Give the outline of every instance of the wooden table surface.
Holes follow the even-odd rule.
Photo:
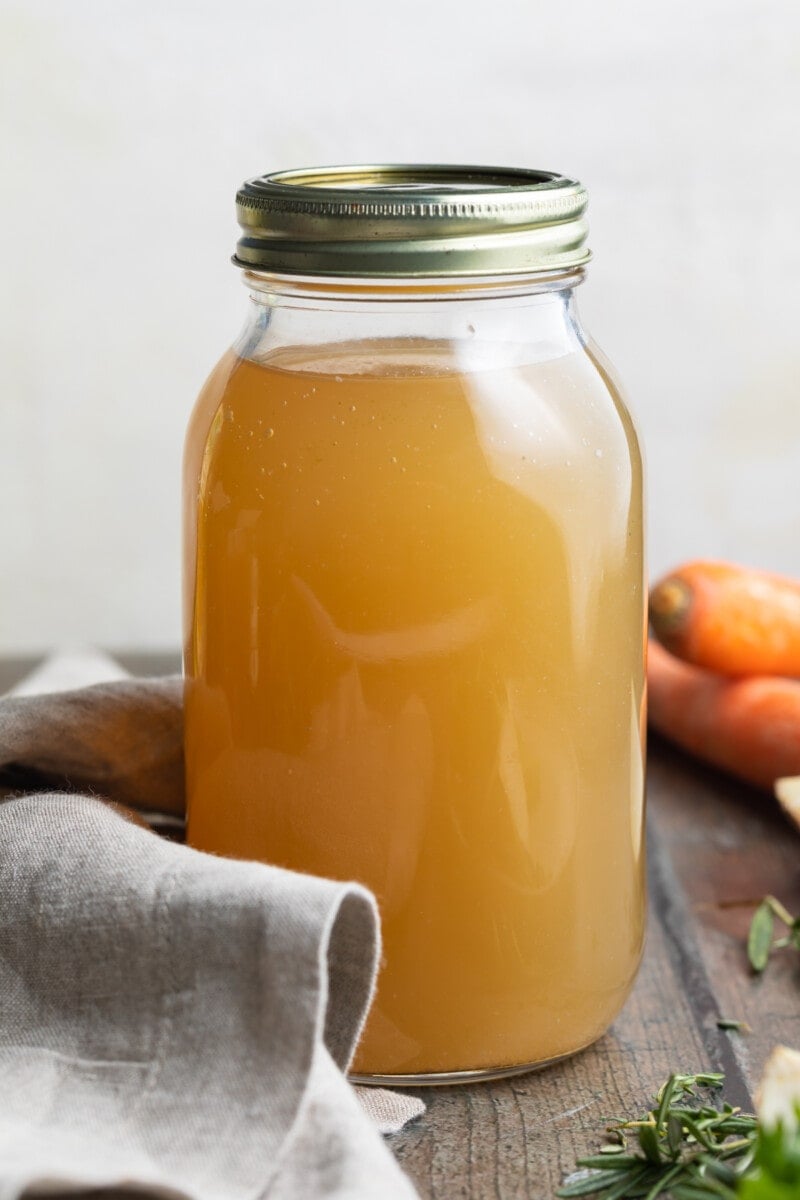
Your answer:
[[[747,1108],[765,1059],[777,1041],[800,1047],[800,955],[785,950],[772,959],[763,977],[754,978],[749,971],[744,943],[753,907],[766,893],[776,894],[792,912],[800,913],[800,836],[767,797],[700,766],[653,737],[648,762],[648,833],[650,912],[646,952],[636,987],[622,1014],[607,1035],[580,1055],[542,1071],[495,1083],[419,1090],[428,1107],[425,1115],[388,1142],[425,1200],[549,1200],[579,1156],[599,1146],[606,1117],[637,1114],[648,1107],[650,1096],[672,1071],[719,1070],[727,1076],[724,1097]],[[176,668],[177,660],[166,656],[122,655],[121,660],[135,672],[159,673]],[[12,684],[31,663],[7,660],[0,664],[0,692]],[[747,1034],[719,1030],[718,1018],[744,1019],[753,1029]]]

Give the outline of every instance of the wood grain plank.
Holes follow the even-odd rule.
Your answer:
[[[652,815],[652,822],[675,876],[678,894],[685,896],[694,939],[699,947],[707,976],[711,981],[719,1012],[705,1014],[706,1038],[725,1041],[752,1089],[768,1055],[777,1041],[800,1047],[800,954],[787,950],[773,957],[762,978],[752,975],[746,958],[746,937],[754,906],[767,893],[775,893],[793,913],[800,914],[800,834],[781,813],[777,804],[769,796],[699,766],[659,743],[651,752],[651,779],[661,798]],[[748,1035],[711,1029],[718,1015],[748,1021],[753,1031]]]

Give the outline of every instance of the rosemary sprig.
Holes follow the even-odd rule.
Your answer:
[[[627,1200],[631,1198],[654,1200],[659,1196],[669,1196],[676,1200],[735,1200],[738,1182],[752,1162],[757,1133],[757,1118],[725,1103],[720,1109],[702,1101],[696,1089],[718,1090],[725,1079],[718,1073],[673,1074],[657,1093],[652,1110],[638,1120],[618,1120],[607,1127],[609,1139],[597,1154],[581,1159],[576,1165],[581,1169],[569,1177],[556,1195],[565,1199],[594,1195],[601,1200]]]
[[[800,918],[793,917],[775,897],[770,895],[765,897],[754,913],[749,930],[747,947],[749,960],[753,970],[758,973],[763,972],[771,954],[775,951],[790,945],[800,951]],[[780,938],[774,939],[774,927],[776,918],[787,928],[788,933]]]

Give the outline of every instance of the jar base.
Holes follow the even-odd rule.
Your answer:
[[[418,1074],[384,1074],[350,1072],[347,1080],[356,1085],[394,1088],[462,1085],[494,1081],[514,1076],[541,1070],[569,1058],[587,1047],[581,1046],[574,1050],[543,1060],[494,1068],[485,1068],[439,1072],[422,1072]]]

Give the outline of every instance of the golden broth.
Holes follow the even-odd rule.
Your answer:
[[[392,1075],[485,1069],[544,1061],[584,1046],[604,1030],[620,1008],[639,963],[643,929],[642,750],[643,569],[640,461],[630,420],[592,357],[581,349],[542,364],[471,369],[469,355],[456,345],[396,342],[285,351],[258,363],[228,354],[206,385],[190,427],[186,457],[186,741],[189,842],[198,848],[368,885],[380,905],[385,953],[377,995],[357,1056],[356,1072]]]

